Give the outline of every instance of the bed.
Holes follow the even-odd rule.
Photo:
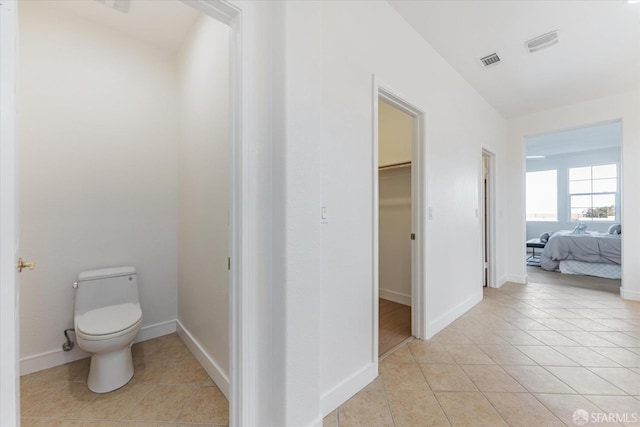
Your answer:
[[[589,231],[579,234],[569,230],[554,232],[549,238],[540,257],[540,265],[544,270],[554,271],[558,270],[563,273],[588,275],[613,279],[621,279],[621,235]]]

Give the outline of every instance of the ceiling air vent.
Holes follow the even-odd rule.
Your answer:
[[[493,53],[484,57],[480,58],[480,62],[486,67],[493,66],[498,64],[502,61],[501,60],[497,53]]]
[[[525,45],[529,52],[532,53],[538,51],[556,44],[559,42],[558,33],[557,29],[554,31],[550,32],[534,38],[526,42]]]

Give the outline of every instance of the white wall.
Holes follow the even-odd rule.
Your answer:
[[[178,319],[185,330],[199,343],[227,383],[225,390],[228,386],[229,364],[229,273],[227,267],[229,252],[229,113],[228,93],[229,89],[229,27],[202,14],[191,29],[182,45],[178,59],[179,76],[180,138],[178,153],[179,174],[178,197]]]
[[[569,221],[570,213],[568,190],[568,168],[607,164],[616,164],[620,168],[620,148],[616,147],[605,149],[593,150],[550,156],[543,159],[526,159],[526,172],[557,170],[557,221],[526,221],[526,239],[538,238],[544,232],[554,232],[560,230],[572,230],[578,223]],[[592,221],[586,223],[589,231],[596,231],[605,232],[613,222]],[[616,215],[620,216],[620,208],[619,203]]]
[[[507,263],[508,276],[511,280],[523,283],[526,279],[524,259],[526,230],[524,208],[524,173],[525,169],[524,148],[524,140],[526,136],[568,129],[615,120],[622,120],[621,190],[622,204],[621,216],[623,233],[622,262],[623,275],[621,294],[624,298],[640,300],[640,266],[637,262],[634,255],[640,240],[640,221],[637,221],[637,213],[640,209],[640,194],[635,187],[640,180],[640,170],[637,166],[640,160],[640,88],[632,91],[582,103],[560,107],[510,120],[508,124],[508,164],[507,188],[510,208],[503,224],[508,237],[503,248]]]
[[[412,216],[411,167],[379,170],[379,297],[411,306],[412,242],[409,237],[412,232],[411,220]],[[414,133],[414,118],[385,102],[380,100],[378,110],[378,158],[380,166],[411,162]]]
[[[425,221],[426,233],[425,269],[427,336],[431,336],[482,299],[482,269],[481,224],[478,216],[482,146],[495,153],[498,165],[504,161],[506,122],[385,2],[320,2],[322,35],[320,56],[322,76],[311,83],[322,87],[322,157],[321,161],[322,201],[328,205],[329,221],[322,229],[320,372],[320,389],[323,413],[331,410],[375,375],[375,360],[373,312],[372,229],[373,200],[372,79],[374,73],[384,83],[426,112],[426,182],[427,205],[433,209],[433,220]],[[297,18],[304,22],[318,5],[297,8]],[[496,197],[499,214],[505,209],[499,187]],[[496,168],[498,187],[502,182],[502,170],[500,166]],[[289,110],[296,110],[299,105],[289,105]],[[315,160],[305,159],[313,166]]]
[[[74,293],[71,286],[78,272],[99,267],[131,264],[137,267],[144,328],[176,318],[176,142],[177,137],[175,71],[174,60],[171,53],[121,35],[117,32],[52,8],[41,2],[20,2],[20,11],[18,116],[20,252],[22,257],[36,262],[37,269],[21,276],[21,358],[59,350],[63,341],[63,329],[72,327]]]

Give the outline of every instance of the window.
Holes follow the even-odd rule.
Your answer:
[[[569,168],[569,187],[570,209],[570,221],[615,221],[616,217],[616,203],[618,183],[617,182],[617,164],[608,164],[606,165],[592,166],[573,168]]]
[[[526,221],[557,221],[557,170],[545,170],[547,171],[526,172]]]

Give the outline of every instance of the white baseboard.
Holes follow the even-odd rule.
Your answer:
[[[526,284],[527,282],[527,275],[523,276],[510,275],[506,275],[506,276],[501,277],[498,282],[499,283],[498,287],[502,286],[504,283],[508,282],[512,282],[520,284]]]
[[[628,300],[640,301],[640,291],[634,291],[626,290],[623,286],[620,290],[620,294],[623,299]]]
[[[445,313],[427,324],[426,338],[428,339],[432,337],[465,313],[477,304],[482,301],[483,295],[482,289],[479,291],[474,293],[474,294]]]
[[[411,295],[408,295],[393,291],[383,289],[379,289],[379,298],[387,300],[408,306],[412,305]]]
[[[25,375],[45,369],[61,365],[85,358],[90,355],[82,350],[77,345],[70,351],[66,352],[61,349],[54,350],[36,355],[24,357],[20,361],[20,375]],[[135,343],[155,338],[172,333],[176,332],[176,321],[173,320],[142,327],[135,340]]]
[[[327,415],[344,403],[372,381],[378,376],[378,371],[376,362],[367,365],[327,392],[321,395],[320,408],[323,416]]]
[[[230,383],[228,374],[224,372],[218,364],[206,351],[189,331],[183,326],[179,320],[176,320],[177,326],[177,333],[183,340],[191,352],[208,374],[225,396],[229,399],[229,389]]]

